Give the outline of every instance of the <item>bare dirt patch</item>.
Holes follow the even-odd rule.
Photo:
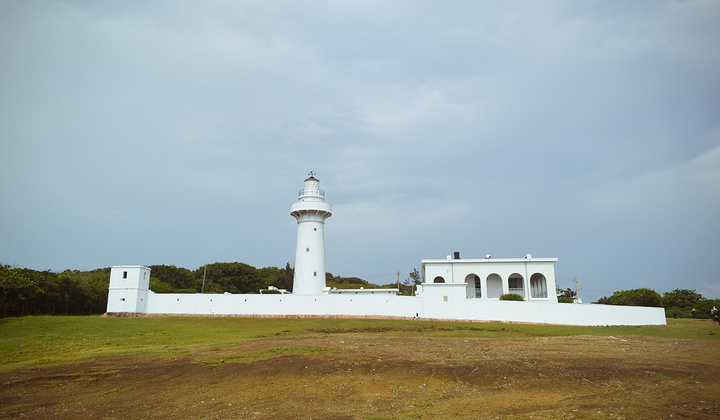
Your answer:
[[[587,336],[504,339],[390,337],[379,334],[322,334],[317,337],[260,339],[175,358],[121,358],[0,373],[0,415],[4,418],[214,418],[304,419],[477,418],[535,417],[540,418],[705,418],[720,417],[720,357],[714,343],[680,340],[634,337]]]

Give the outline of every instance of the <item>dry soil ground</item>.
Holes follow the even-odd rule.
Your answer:
[[[380,334],[346,334],[296,338],[279,337],[248,341],[235,346],[171,358],[121,358],[0,373],[0,416],[4,418],[203,418],[316,419],[453,418],[709,418],[720,417],[720,353],[713,343],[655,338],[591,336],[509,339],[391,337]]]

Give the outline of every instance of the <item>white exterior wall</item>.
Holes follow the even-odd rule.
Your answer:
[[[146,312],[149,288],[150,268],[143,266],[130,265],[128,266],[115,266],[111,267],[107,308],[107,312],[111,313],[132,312],[142,313]]]
[[[516,322],[575,325],[666,325],[664,308],[633,307],[586,304],[548,304],[547,300],[520,302],[466,298],[466,285],[460,282],[439,284],[427,283],[420,286],[421,296],[401,296],[384,293],[374,294],[368,289],[354,293],[306,295],[173,294],[158,294],[148,290],[150,269],[142,266],[114,266],[111,271],[107,313],[122,313],[194,315],[283,316],[332,316],[381,317],[414,318],[448,320]],[[426,273],[447,270],[449,266],[441,264],[428,264]],[[456,265],[456,275],[454,279],[464,278],[466,272],[474,272],[471,266],[459,271]],[[503,270],[498,269],[499,264],[494,270],[508,275],[517,271],[512,264]],[[545,271],[547,278],[554,277],[554,272]],[[551,268],[553,262],[537,262],[550,264],[545,269]]]
[[[550,305],[540,302],[486,301],[465,298],[462,285],[445,289],[429,286],[424,296],[403,296],[355,294],[305,296],[299,295],[246,295],[224,294],[164,294],[148,293],[146,314],[265,316],[330,316],[385,317],[475,321],[489,321],[576,325],[665,325],[665,316],[663,308],[632,307],[584,304],[564,304]]]
[[[526,301],[557,303],[555,274],[554,269],[555,258],[524,258],[520,259],[470,259],[422,260],[424,279],[423,287],[432,283],[437,276],[443,277],[445,283],[466,284],[466,296],[474,299],[474,283],[468,286],[465,281],[468,275],[476,275],[480,278],[482,294],[480,300],[497,300],[497,297],[493,298],[488,297],[488,277],[493,274],[497,274],[502,279],[502,294],[511,293],[517,293],[523,296]],[[534,273],[542,274],[545,278],[547,298],[533,298],[531,292],[530,279]],[[509,290],[508,281],[512,274],[519,274],[523,279],[522,286],[522,292]]]
[[[428,300],[440,298],[445,302],[452,300],[452,301],[467,300],[466,291],[466,285],[461,283],[426,283],[418,286],[420,296]]]

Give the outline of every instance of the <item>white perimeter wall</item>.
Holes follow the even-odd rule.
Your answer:
[[[419,318],[430,319],[515,322],[576,325],[666,325],[664,308],[632,307],[585,304],[552,304],[538,302],[491,301],[467,298],[451,294],[422,297],[370,295],[319,295],[315,296],[285,295],[190,294],[158,294],[147,291],[146,314],[204,315],[291,316],[346,316]]]

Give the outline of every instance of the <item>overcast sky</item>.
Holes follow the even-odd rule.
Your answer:
[[[0,6],[0,263],[41,270],[88,269],[124,264],[169,264],[195,269],[206,263],[240,261],[257,267],[293,265],[297,224],[288,211],[310,170],[315,171],[334,213],[326,224],[326,268],[335,275],[357,276],[382,285],[404,277],[424,259],[442,258],[456,250],[465,258],[534,256],[559,258],[555,271],[560,288],[571,287],[577,275],[586,302],[625,289],[649,287],[661,293],[678,288],[696,289],[710,299],[720,296],[720,1],[704,1],[253,1],[1,1]]]

